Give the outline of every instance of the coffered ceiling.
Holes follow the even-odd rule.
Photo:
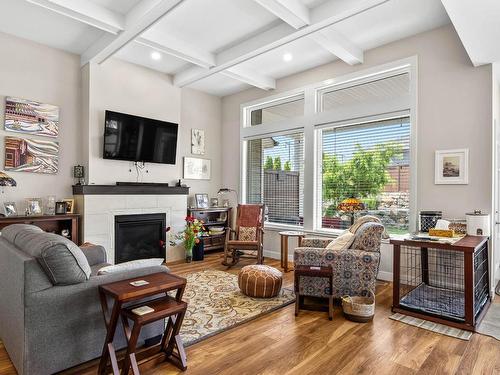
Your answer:
[[[80,55],[82,65],[89,62],[104,64],[112,56],[171,75],[175,86],[191,87],[219,96],[227,95],[253,86],[272,91],[278,79],[338,59],[348,64],[362,64],[364,51],[393,41],[447,24],[449,20],[439,0],[1,0],[0,5],[0,31],[14,35]]]

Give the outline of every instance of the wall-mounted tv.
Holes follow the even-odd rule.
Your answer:
[[[124,160],[129,161],[171,164],[175,164],[176,158],[176,151],[178,128],[178,124],[152,119],[121,113],[106,110],[105,115],[104,148],[103,155],[104,159]]]

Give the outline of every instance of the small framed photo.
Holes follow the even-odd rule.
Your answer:
[[[67,198],[62,200],[62,201],[67,203],[67,207],[66,212],[67,213],[73,214],[74,212],[74,199]]]
[[[452,150],[441,150],[435,152],[435,184],[468,184],[469,149],[454,149]]]
[[[213,207],[217,207],[219,206],[219,202],[218,198],[214,197],[216,198],[211,198],[210,201],[210,206]]]
[[[209,206],[209,201],[208,194],[195,194],[196,207],[199,208],[208,208]]]
[[[17,212],[16,203],[14,202],[4,202],[4,213],[6,217],[15,216],[17,216]]]
[[[42,199],[40,198],[29,198],[25,201],[27,201],[27,214],[33,216],[42,215]]]

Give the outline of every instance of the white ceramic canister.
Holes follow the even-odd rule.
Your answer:
[[[474,212],[470,213],[466,213],[467,229],[467,234],[475,236],[477,235],[486,236],[490,236],[490,214],[483,213],[479,210],[475,210]]]

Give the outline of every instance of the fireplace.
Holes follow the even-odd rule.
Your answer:
[[[154,258],[161,258],[165,259],[165,249],[163,245],[166,239],[166,234],[165,230],[166,224],[166,214],[134,214],[132,215],[119,215],[115,216],[115,264],[139,259]]]

